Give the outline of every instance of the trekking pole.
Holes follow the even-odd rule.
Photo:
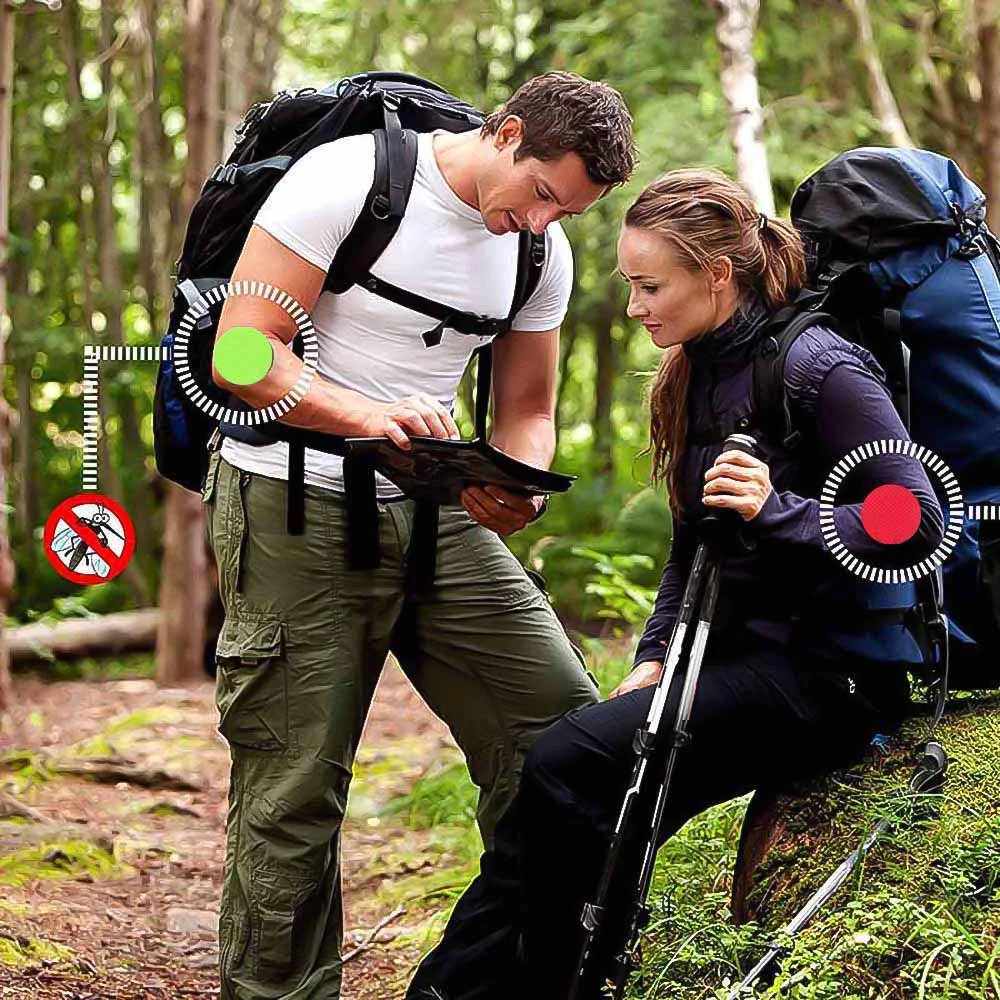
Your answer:
[[[569,1000],[591,1000],[590,982],[593,977],[594,952],[606,912],[609,894],[618,874],[636,803],[640,797],[654,753],[659,746],[661,725],[667,701],[689,629],[697,613],[697,625],[695,629],[663,777],[657,795],[649,837],[645,847],[636,892],[627,917],[627,933],[623,950],[616,956],[615,995],[620,998],[635,963],[633,958],[641,932],[650,917],[646,902],[652,878],[660,830],[680,749],[690,741],[688,727],[719,588],[722,517],[715,513],[704,519],[713,537],[701,540],[697,547],[680,608],[644,727],[636,731],[633,743],[637,761],[615,827],[594,901],[585,904],[581,918],[585,933],[580,959],[570,989]],[[753,454],[757,443],[749,435],[733,434],[724,441],[723,450],[740,450]]]
[[[784,928],[782,934],[787,940],[799,933],[849,876],[861,858],[865,856],[878,839],[887,833],[892,823],[884,818],[873,827],[859,846],[834,871]],[[947,757],[941,745],[933,740],[926,744],[924,756],[911,777],[907,790],[908,797],[939,790],[947,769]],[[738,985],[727,995],[727,1000],[739,1000],[761,975],[789,946],[788,940],[772,942],[765,954]]]

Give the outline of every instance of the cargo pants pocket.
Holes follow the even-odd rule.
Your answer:
[[[310,933],[303,925],[306,919],[309,899],[315,895],[316,887],[314,880],[280,873],[254,872],[251,903],[252,947],[252,964],[255,976],[262,982],[279,982],[284,980],[295,965],[293,947],[294,941],[299,940],[304,944],[310,940]]]
[[[281,751],[288,746],[288,712],[287,667],[284,657],[284,636],[282,624],[278,616],[239,609],[233,616],[227,616],[217,647],[217,673],[216,702],[220,717],[219,731],[232,744],[248,749],[262,751]]]

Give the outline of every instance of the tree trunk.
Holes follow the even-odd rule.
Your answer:
[[[997,0],[976,0],[975,9],[981,101],[979,118],[981,122],[981,156],[982,172],[991,218],[996,219],[1000,203],[1000,53],[998,49]]]
[[[50,624],[37,623],[11,628],[7,637],[11,657],[15,663],[77,658],[85,656],[108,656],[127,651],[153,650],[162,616],[158,607],[114,613],[91,619],[73,619]]]
[[[187,0],[185,20],[185,97],[187,156],[181,210],[185,218],[189,215],[204,182],[218,159],[218,125],[220,7],[219,0]]]
[[[158,68],[156,61],[156,46],[159,0],[143,0],[137,5],[130,30],[139,91],[136,111],[138,119],[137,154],[134,172],[134,182],[139,191],[139,277],[145,293],[147,314],[154,336],[160,336],[163,328],[162,321],[170,295],[168,267],[170,222],[168,204],[168,179],[165,167],[166,153],[166,139],[163,131]]]
[[[563,411],[569,382],[571,360],[575,350],[580,326],[578,322],[564,324],[560,332],[560,347],[559,376],[556,395],[555,408],[555,427],[557,446],[561,430],[566,424],[566,417]]]
[[[875,114],[885,135],[892,145],[900,147],[910,147],[914,145],[909,134],[883,68],[874,36],[867,0],[844,0],[856,20],[859,42],[867,72],[870,97]]]
[[[9,205],[11,170],[11,147],[14,65],[14,10],[5,0],[0,0],[0,326],[4,326],[7,312],[7,287],[9,232]],[[9,668],[9,654],[3,631],[3,626],[13,588],[14,566],[9,544],[7,513],[7,476],[10,427],[10,412],[7,402],[0,393],[0,732],[11,710],[13,699]],[[0,372],[4,366],[5,335],[0,335]]]
[[[170,483],[166,491],[166,510],[160,604],[163,614],[157,638],[156,677],[159,684],[172,685],[199,677],[202,671],[209,595],[209,567],[204,541],[204,516],[200,497]],[[188,155],[184,178],[183,215],[187,217],[218,155],[218,131],[217,124],[220,9],[218,0],[188,0],[185,24],[185,102]]]
[[[71,116],[70,135],[75,148],[86,151],[89,147],[82,96],[79,81],[80,69],[77,38],[79,29],[78,6],[76,0],[64,0],[60,23],[61,40],[66,70],[66,87]],[[78,237],[80,248],[79,263],[82,281],[84,323],[91,343],[97,343],[105,338],[93,328],[93,317],[97,307],[94,294],[94,279],[91,252],[94,225],[91,207],[82,195],[77,200]],[[101,481],[98,486],[113,497],[124,498],[124,490],[110,451],[106,428],[107,392],[99,396],[98,453]],[[137,603],[148,606],[152,600],[149,585],[136,562],[132,559],[124,571],[123,579],[129,586]],[[92,189],[97,185],[92,166],[85,155],[71,157],[75,181],[80,192],[88,184]]]
[[[227,159],[234,145],[234,130],[252,104],[272,97],[275,65],[280,51],[281,37],[280,24],[285,8],[285,0],[231,0],[226,10],[222,57],[223,113],[222,159]]]
[[[113,194],[113,181],[109,157],[117,128],[114,89],[114,44],[113,33],[115,10],[109,0],[101,4],[101,50],[108,54],[101,64],[101,82],[105,105],[105,119],[102,140],[90,162],[97,217],[99,295],[98,304],[107,321],[106,336],[111,344],[124,346],[126,342],[123,320],[123,282]],[[153,499],[144,474],[133,489],[126,491],[122,483],[121,499],[129,509],[135,529],[138,560],[133,559],[138,573],[154,549],[153,518]],[[138,408],[134,393],[116,393],[115,406],[120,420],[121,454],[132,460],[141,462],[146,450],[142,441]],[[111,389],[111,371],[104,371],[102,381]],[[145,603],[149,603],[149,588],[144,583]],[[113,395],[108,391],[109,403]]]
[[[9,363],[13,365],[17,403],[16,431],[12,464],[17,485],[15,518],[23,547],[22,560],[25,576],[34,579],[36,551],[32,536],[37,516],[37,447],[34,442],[35,414],[31,404],[32,370],[35,357],[33,346],[22,334],[27,330],[37,309],[29,293],[29,269],[26,254],[9,261],[6,293],[10,303],[8,310],[11,325],[8,346]],[[15,231],[28,238],[35,232],[35,214],[32,199],[22,200],[20,213],[15,224]],[[25,165],[21,161],[19,175],[13,179],[13,190],[22,190],[27,181]]]
[[[753,49],[753,43],[761,0],[709,0],[717,13],[716,33],[721,57],[720,83],[729,111],[729,131],[735,154],[738,179],[750,193],[760,212],[773,216],[775,208],[766,150],[762,138],[763,122]]]
[[[619,287],[617,283],[610,282],[603,302],[598,313],[598,320],[595,332],[596,378],[593,421],[594,437],[595,473],[600,476],[610,474],[614,467],[614,441],[612,417],[612,410],[614,399],[614,383],[617,372],[616,357],[617,353],[613,335],[613,324],[618,313]]]
[[[222,58],[223,64],[223,124],[222,159],[226,160],[234,147],[234,131],[251,103],[254,38],[254,22],[259,12],[259,0],[230,0],[225,21]]]

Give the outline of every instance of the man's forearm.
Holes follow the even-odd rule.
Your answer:
[[[490,440],[492,446],[512,457],[537,468],[548,468],[553,460],[556,444],[555,425],[551,416],[544,414],[532,414],[518,417],[511,417],[494,427]]]
[[[359,393],[336,386],[325,380],[316,373],[310,382],[307,392],[300,402],[281,418],[281,422],[300,428],[344,436],[368,436],[378,404]],[[286,395],[300,378],[305,364],[277,337],[267,335],[274,351],[272,366],[265,377],[252,385],[236,385],[228,382],[214,372],[215,383],[257,409],[261,409],[273,404]]]

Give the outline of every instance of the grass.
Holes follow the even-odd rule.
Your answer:
[[[118,657],[106,659],[98,659],[87,657],[70,661],[54,660],[45,667],[32,667],[34,671],[45,680],[66,681],[82,680],[87,681],[108,681],[138,678],[152,678],[155,674],[155,658],[149,653],[141,653],[122,654]]]
[[[0,886],[19,888],[37,879],[67,879],[86,877],[94,879],[118,878],[131,874],[131,868],[118,862],[107,850],[91,842],[73,840],[56,843],[48,843],[0,856]]]
[[[32,938],[12,937],[0,932],[0,967],[5,966],[14,969],[22,969],[43,964],[47,965],[71,960],[75,954],[70,948],[51,942]]]
[[[631,981],[628,1000],[723,1000],[804,901],[857,844],[874,822],[886,815],[894,821],[894,832],[879,842],[864,863],[795,940],[773,979],[744,996],[775,1000],[1000,1000],[1000,754],[1000,715],[946,721],[941,738],[953,763],[944,801],[912,805],[899,796],[912,766],[908,759],[833,780],[809,796],[810,810],[800,812],[765,878],[771,896],[766,925],[733,926],[729,910],[733,871],[747,798],[721,804],[694,818],[661,849],[650,899],[651,919],[644,937],[643,973]],[[460,760],[449,760],[429,769],[406,795],[394,799],[382,814],[415,829],[433,831],[435,839],[452,838],[432,869],[385,883],[386,901],[433,900],[446,912],[477,869],[478,839],[474,823],[476,793]],[[618,641],[587,640],[588,661],[606,695],[628,670],[627,647]],[[445,912],[427,926],[426,947],[435,943]]]

